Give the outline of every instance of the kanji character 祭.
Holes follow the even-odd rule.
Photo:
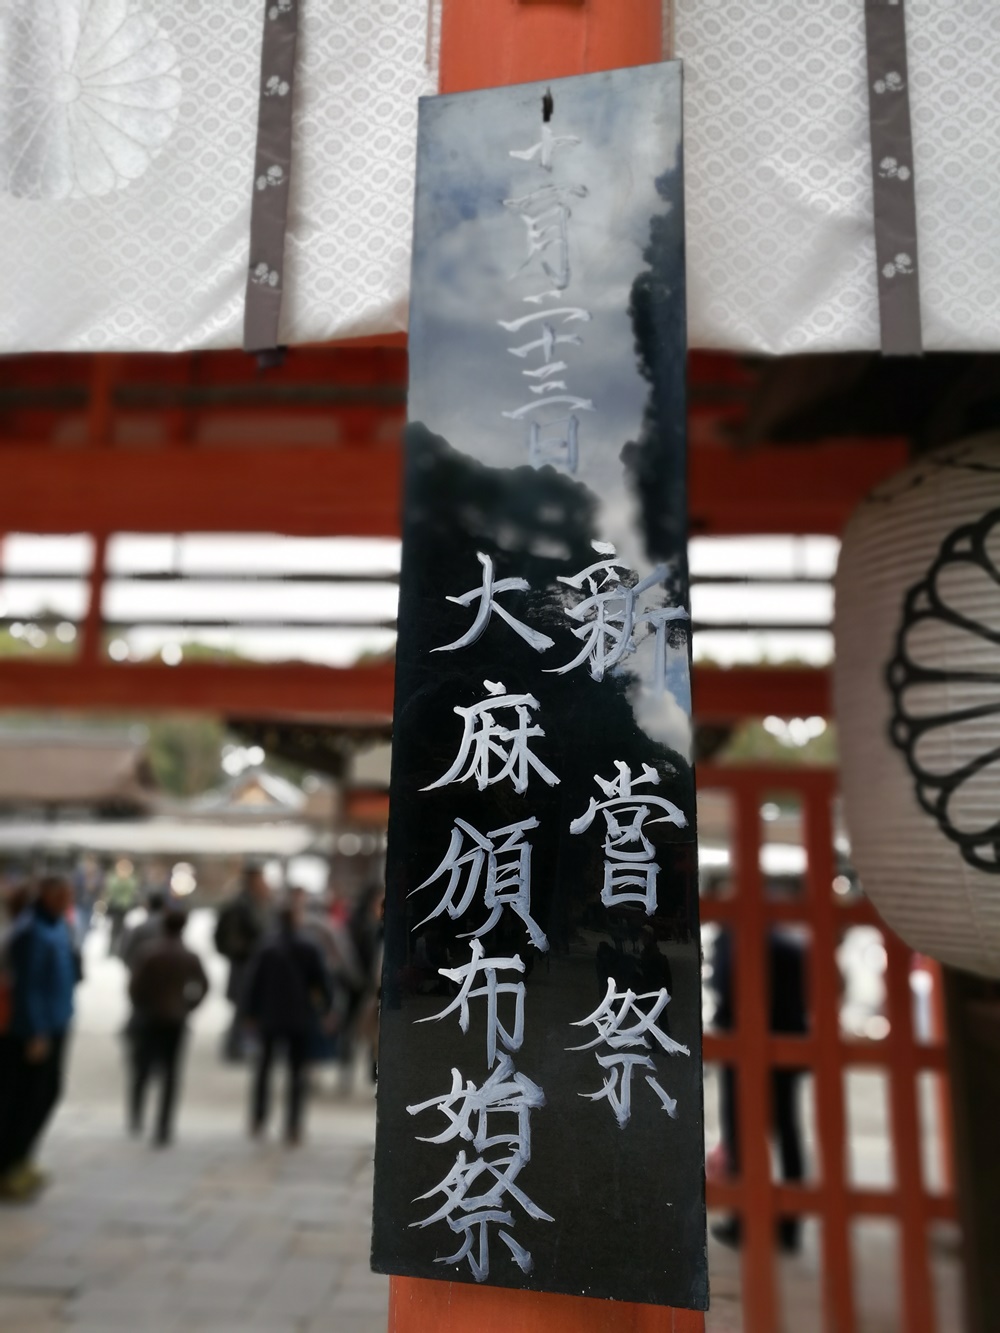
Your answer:
[[[529,1274],[533,1267],[532,1255],[508,1232],[514,1223],[512,1210],[504,1205],[508,1194],[532,1220],[554,1221],[552,1217],[535,1204],[515,1182],[525,1162],[516,1154],[491,1162],[481,1158],[469,1161],[464,1150],[458,1153],[455,1163],[439,1184],[418,1199],[423,1200],[442,1194],[445,1202],[427,1217],[409,1225],[422,1228],[444,1220],[454,1233],[463,1237],[460,1248],[451,1255],[438,1258],[435,1262],[451,1264],[467,1259],[476,1281],[485,1281],[490,1271],[490,1225],[496,1226],[501,1240],[507,1247],[521,1271]]]
[[[620,992],[614,979],[610,977],[604,1001],[593,1013],[572,1025],[579,1027],[594,1026],[598,1035],[591,1041],[569,1050],[588,1050],[603,1046],[607,1049],[596,1057],[606,1076],[599,1092],[579,1094],[593,1101],[608,1099],[620,1128],[628,1124],[631,1113],[631,1093],[632,1075],[636,1068],[647,1070],[645,1080],[671,1119],[677,1116],[677,1104],[655,1079],[656,1065],[648,1052],[655,1043],[665,1054],[690,1056],[690,1049],[670,1037],[657,1023],[671,999],[666,988],[640,995],[629,989]]]
[[[534,1082],[516,1070],[510,1055],[502,1055],[491,1073],[480,1087],[453,1067],[451,1091],[406,1107],[411,1116],[436,1108],[448,1122],[438,1134],[423,1137],[422,1141],[441,1145],[458,1138],[472,1145],[479,1156],[470,1159],[465,1150],[460,1150],[452,1167],[438,1185],[418,1198],[425,1200],[443,1194],[444,1202],[426,1217],[409,1225],[422,1228],[443,1221],[463,1240],[457,1252],[436,1260],[441,1263],[457,1263],[467,1259],[476,1281],[485,1281],[490,1271],[490,1227],[494,1227],[522,1272],[529,1273],[533,1267],[531,1253],[510,1235],[515,1220],[509,1203],[516,1203],[533,1220],[553,1221],[515,1182],[531,1156],[531,1113],[545,1105],[545,1094]]]

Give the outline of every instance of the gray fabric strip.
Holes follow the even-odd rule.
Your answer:
[[[292,113],[298,9],[303,0],[265,0],[258,124],[250,230],[249,268],[246,287],[243,348],[248,352],[265,351],[277,347],[284,270],[284,258],[292,148]]]
[[[866,0],[867,60],[873,178],[874,214],[882,350],[885,355],[919,355],[922,351],[922,341],[913,146],[909,99],[909,80],[904,0]]]

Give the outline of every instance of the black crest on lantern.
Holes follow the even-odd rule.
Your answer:
[[[924,578],[907,592],[895,641],[895,654],[885,672],[894,705],[888,736],[907,762],[921,807],[934,818],[968,864],[985,873],[1000,874],[1000,508],[949,533]],[[952,652],[942,651],[940,663],[929,653],[928,633],[952,640]],[[995,774],[994,797],[989,791],[990,774]]]

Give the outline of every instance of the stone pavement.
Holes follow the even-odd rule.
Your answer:
[[[0,1327],[7,1333],[132,1330],[287,1333],[324,1329],[344,1333],[385,1333],[388,1282],[368,1272],[367,1256],[371,1190],[371,1114],[336,1138],[326,1137],[296,1152],[246,1143],[208,1129],[196,1131],[173,1151],[159,1151],[122,1139],[119,1131],[75,1115],[64,1116],[44,1158],[54,1183],[34,1208],[0,1211]]]
[[[374,1102],[361,1073],[347,1099],[324,1093],[311,1104],[308,1142],[298,1150],[249,1142],[244,1132],[247,1071],[220,1064],[217,1053],[228,1010],[221,997],[223,977],[208,945],[209,921],[196,915],[188,934],[209,965],[215,994],[196,1017],[176,1146],[160,1151],[125,1138],[119,1033],[125,1014],[121,965],[105,956],[103,937],[96,933],[88,945],[87,980],[81,990],[67,1097],[45,1142],[42,1163],[52,1174],[52,1185],[33,1206],[0,1208],[0,1332],[5,1333],[132,1333],[319,1333],[386,1333],[388,1283],[368,1271]],[[890,1224],[874,1219],[860,1223],[855,1239],[861,1333],[899,1333],[897,1238]],[[778,1261],[784,1327],[791,1333],[821,1329],[818,1224],[808,1223],[802,1255]],[[891,1154],[877,1117],[878,1090],[862,1081],[852,1088],[856,1185],[879,1185],[891,1177]],[[741,1333],[739,1257],[712,1241],[709,1250],[713,1307],[707,1322],[708,1333]],[[946,1233],[932,1248],[940,1333],[958,1333],[959,1273],[953,1237]],[[709,1087],[706,1110],[714,1122],[715,1091]],[[807,1106],[807,1141],[812,1145],[811,1110]]]
[[[246,1069],[221,1064],[217,1053],[229,1010],[223,999],[224,972],[209,945],[210,919],[197,913],[188,932],[209,968],[214,994],[196,1015],[175,1146],[163,1151],[125,1137],[120,1031],[125,1015],[123,967],[108,957],[100,930],[88,940],[85,983],[78,992],[78,1015],[70,1057],[68,1093],[43,1146],[41,1161],[53,1178],[49,1189],[30,1207],[0,1207],[0,1330],[4,1333],[118,1333],[171,1333],[179,1328],[194,1333],[313,1333],[386,1333],[388,1281],[368,1272],[374,1099],[359,1071],[355,1092],[347,1099],[321,1094],[310,1107],[307,1143],[297,1150],[250,1142],[245,1133]]]
[[[62,1114],[44,1155],[54,1183],[32,1209],[0,1208],[0,1328],[5,1333],[175,1333],[386,1333],[388,1280],[369,1273],[367,1259],[371,1198],[372,1106],[357,1102],[324,1110],[311,1143],[296,1151],[242,1141],[212,1116],[192,1115],[177,1147],[165,1152],[126,1140],[107,1116],[69,1108]],[[901,1328],[894,1271],[898,1256],[890,1226],[869,1221],[855,1248],[861,1309],[860,1333],[897,1333]],[[781,1301],[787,1333],[810,1333],[821,1328],[818,1228],[809,1223],[803,1255],[778,1261]],[[738,1255],[711,1243],[712,1304],[707,1333],[742,1333]],[[934,1259],[941,1333],[958,1333],[958,1266],[944,1247]]]

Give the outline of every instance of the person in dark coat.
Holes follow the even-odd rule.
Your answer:
[[[147,943],[162,936],[165,915],[168,908],[167,896],[161,890],[153,890],[147,895],[145,919],[126,931],[121,942],[119,951],[122,962],[130,973],[134,970],[135,962],[139,953]]]
[[[110,956],[118,954],[121,942],[124,935],[127,916],[139,901],[139,883],[135,873],[133,864],[128,858],[120,858],[116,863],[112,872],[106,879],[103,890],[110,930],[108,951]]]
[[[132,956],[129,995],[134,1008],[131,1050],[132,1057],[129,1096],[129,1121],[132,1134],[142,1134],[146,1094],[150,1078],[158,1072],[161,1084],[155,1143],[161,1147],[171,1142],[187,1020],[192,1011],[204,1000],[210,986],[200,958],[183,943],[186,914],[175,907],[163,913],[159,936],[148,939]]]
[[[214,940],[216,949],[229,962],[230,968],[226,996],[233,1006],[232,1020],[223,1043],[223,1058],[238,1062],[244,1055],[241,1010],[246,979],[251,962],[267,932],[270,921],[270,889],[261,869],[255,865],[244,869],[242,886],[238,894],[222,907],[219,914]]]
[[[19,1043],[11,1031],[13,994],[13,977],[9,966],[8,951],[23,913],[29,910],[32,902],[31,889],[26,882],[7,889],[0,898],[0,1154],[7,1135],[10,1115],[13,1108],[12,1097],[12,1083],[17,1062]]]
[[[94,856],[88,854],[83,857],[74,872],[72,880],[77,931],[79,940],[83,941],[90,930],[96,904],[100,897],[103,885],[103,876],[100,865]]]
[[[65,1052],[74,1009],[74,989],[79,976],[72,932],[67,916],[73,895],[66,879],[53,876],[41,880],[35,902],[19,916],[7,944],[6,959],[10,982],[10,1008],[8,1060],[9,1099],[0,1148],[0,1197],[25,1202],[37,1194],[46,1178],[31,1162],[36,1148],[62,1093]]]
[[[313,1034],[317,1025],[329,1011],[333,998],[332,987],[319,948],[301,933],[304,906],[299,894],[285,903],[279,913],[277,931],[264,943],[254,960],[247,980],[242,1009],[244,1020],[258,1039],[257,1063],[252,1084],[251,1131],[255,1138],[264,1134],[269,1115],[272,1071],[277,1055],[282,1054],[287,1064],[285,1142],[293,1146],[301,1141],[307,1067]]]
[[[767,959],[769,983],[769,1031],[776,1035],[806,1035],[809,1029],[807,995],[807,947],[795,932],[778,926],[767,935]],[[776,1068],[771,1071],[772,1122],[783,1179],[790,1182],[802,1181],[804,1174],[799,1088],[803,1070],[796,1068]],[[716,939],[712,956],[712,986],[718,999],[714,1025],[724,1033],[734,1028],[733,944],[731,931],[723,928]],[[738,1175],[740,1168],[736,1071],[730,1066],[723,1067],[720,1084],[720,1129],[729,1173]],[[778,1242],[785,1252],[796,1252],[800,1246],[800,1219],[785,1216],[778,1221]],[[736,1246],[742,1241],[739,1218],[730,1218],[713,1225],[712,1234],[723,1243]]]

